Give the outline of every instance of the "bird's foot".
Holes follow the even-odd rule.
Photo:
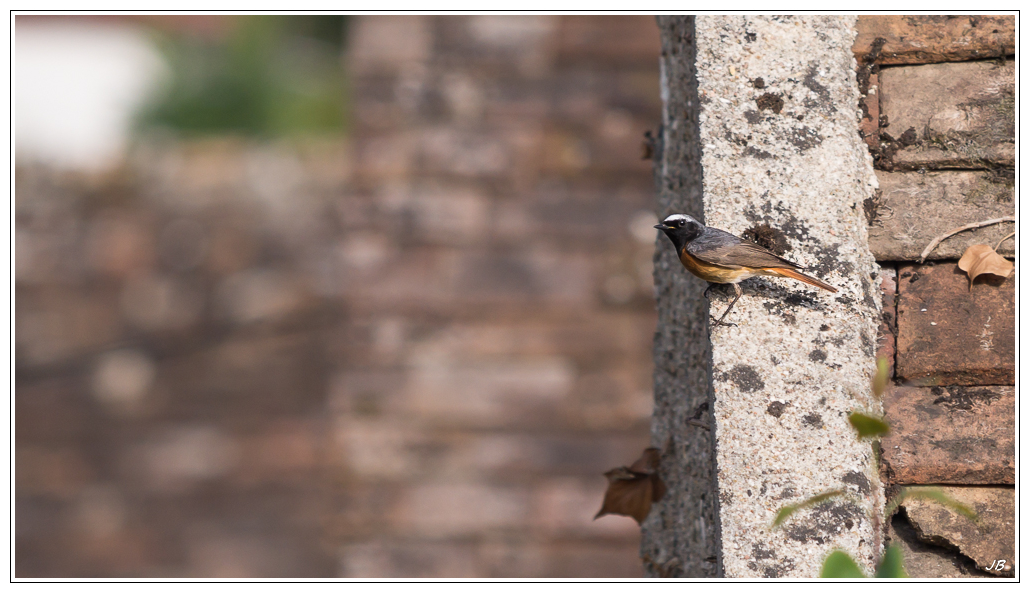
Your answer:
[[[716,320],[715,316],[711,316],[709,320],[713,322],[710,327],[711,330],[714,330],[720,326],[737,327],[737,324],[728,322],[726,322],[721,319]]]

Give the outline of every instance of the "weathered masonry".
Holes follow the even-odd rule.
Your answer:
[[[788,249],[786,255],[841,290],[838,294],[819,293],[790,281],[755,279],[743,283],[745,294],[728,320],[738,325],[709,332],[705,284],[684,272],[668,245],[658,242],[655,271],[659,316],[656,346],[654,445],[664,449],[662,470],[670,492],[645,523],[642,551],[646,571],[653,576],[813,577],[831,549],[844,548],[870,571],[881,543],[900,542],[912,577],[1013,575],[1014,394],[1014,280],[969,283],[954,263],[970,244],[988,244],[1011,257],[1010,224],[987,227],[944,240],[922,266],[916,260],[934,237],[964,224],[1013,215],[1014,20],[1008,16],[908,17],[661,17],[663,122],[654,161],[660,216],[682,211],[735,234],[766,232]],[[892,428],[877,468],[868,444],[857,441],[845,419],[849,410],[881,411],[868,389],[875,355],[888,358],[894,382],[881,403]],[[975,508],[997,537],[988,538],[948,510],[910,501],[894,517],[881,517],[884,501],[905,486],[933,484]],[[769,529],[777,510],[829,489],[844,489],[851,495],[799,513],[780,530]],[[712,311],[721,311],[726,301],[716,296]]]
[[[933,238],[969,223],[1014,216],[1015,25],[1013,16],[905,16],[859,17],[855,47],[864,115],[862,132],[873,156],[880,190],[867,205],[870,248],[883,270],[884,309],[879,354],[894,362],[895,387],[884,395],[884,409],[893,431],[882,443],[881,475],[889,496],[906,486],[941,485],[949,495],[972,507],[980,517],[979,528],[950,510],[919,500],[904,504],[888,525],[888,539],[902,545],[909,574],[918,577],[1014,577],[1015,429],[1015,276],[976,281],[972,287],[955,262],[970,245],[985,243],[1006,257],[1014,257],[1013,224],[998,224],[959,233],[943,241],[920,264],[920,254]]]

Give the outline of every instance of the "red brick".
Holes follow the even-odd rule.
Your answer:
[[[521,578],[546,578],[550,576],[549,567],[549,556],[547,548],[534,539],[520,538],[489,538],[478,546],[481,576],[488,578],[507,578],[517,574]]]
[[[652,413],[653,399],[650,373],[635,372],[638,366],[619,365],[622,367],[610,367],[601,372],[581,374],[577,379],[572,391],[568,414],[573,421],[587,428],[618,430],[640,425],[649,425]]]
[[[239,479],[248,484],[275,483],[288,483],[294,480],[310,478],[310,473],[318,468],[318,451],[324,430],[320,423],[298,420],[289,420],[285,419],[273,422],[262,431],[242,439],[240,460]]]
[[[61,448],[21,445],[16,448],[16,481],[18,496],[40,495],[68,499],[78,492],[89,481],[94,478],[95,471],[82,453],[72,448]]]
[[[338,489],[332,493],[330,512],[322,519],[326,537],[338,542],[347,541],[383,533],[388,527],[389,512],[395,502],[399,486],[379,484],[373,485],[361,482],[351,482],[347,487]]]
[[[320,572],[324,574],[324,568],[310,565],[318,563],[305,555],[315,551],[301,548],[296,542],[286,540],[276,535],[255,534],[251,532],[236,533],[208,526],[194,528],[186,545],[189,568],[188,576],[194,578],[287,578]]]
[[[943,578],[990,578],[988,574],[979,570],[970,559],[963,562],[963,558],[956,552],[919,540],[918,533],[906,518],[896,514],[888,527],[887,543],[899,546],[902,552],[906,572],[910,578],[918,579]]]
[[[95,217],[90,223],[85,240],[84,248],[88,261],[92,268],[99,272],[123,278],[146,269],[153,265],[156,255],[155,239],[157,234],[152,221],[145,215],[122,210],[110,209]]]
[[[369,134],[356,144],[356,180],[371,187],[380,186],[384,180],[400,180],[409,177],[413,171],[417,147],[417,140],[412,134],[402,131],[390,134],[386,133],[373,136]]]
[[[95,354],[123,337],[123,327],[118,315],[118,299],[113,287],[107,285],[86,287],[80,284],[75,291],[59,285],[38,289],[17,291],[16,298],[18,303],[15,324],[16,363],[19,369],[62,362]]]
[[[508,144],[506,136],[499,131],[489,130],[474,132],[449,126],[435,126],[426,130],[419,136],[417,156],[422,172],[432,175],[452,175],[477,179],[504,176],[511,167],[513,147]]]
[[[139,164],[155,184],[166,187],[172,186],[177,189],[173,192],[166,189],[158,195],[191,207],[207,206],[221,203],[241,195],[241,187],[246,181],[246,159],[240,155],[245,152],[244,143],[240,138],[212,137],[202,140],[185,143],[173,151],[158,151],[154,154],[142,153]]]
[[[598,175],[614,176],[627,173],[645,175],[651,172],[652,166],[650,160],[641,159],[641,149],[640,140],[645,132],[652,126],[653,122],[640,120],[631,116],[627,110],[608,110],[595,127],[597,133],[589,140],[593,157],[592,166]]]
[[[635,459],[646,444],[654,313],[647,290],[630,303],[604,302],[606,278],[646,273],[654,236],[629,248],[626,224],[654,193],[649,164],[639,159],[640,134],[660,119],[657,30],[651,17],[589,17],[567,28],[559,16],[485,17],[361,17],[350,40],[355,132],[342,146],[221,140],[134,146],[119,184],[82,186],[46,171],[18,176],[18,572],[41,576],[326,576],[459,577],[639,576],[638,531],[632,519],[609,517],[593,522],[605,484],[602,472]],[[93,357],[114,345],[143,350],[157,368],[142,414],[112,417],[88,393]],[[104,532],[102,512],[76,513],[75,491],[106,472],[127,495],[124,528],[102,541],[75,528],[84,515]],[[174,244],[195,256],[176,267],[158,230],[183,217],[202,222],[204,231]],[[181,285],[202,297],[184,316],[153,305],[178,296]],[[94,262],[112,276],[90,285],[84,235],[92,236]],[[91,230],[87,216],[116,205],[125,218]],[[635,258],[624,267],[610,263],[616,256]],[[154,490],[135,483],[150,475]],[[217,464],[197,453],[212,450]]]
[[[974,222],[1015,215],[1014,188],[1011,179],[1000,179],[992,173],[971,171],[911,172],[894,172],[876,171],[880,187],[875,217],[868,230],[870,248],[877,261],[915,261],[934,238],[958,227]],[[928,256],[928,260],[959,259],[967,247],[974,244],[994,245],[1013,230],[1013,224],[1000,224],[959,233],[942,241]],[[998,251],[1005,256],[1014,255],[1014,243],[1008,240]]]
[[[24,445],[46,444],[50,446],[70,444],[87,437],[103,419],[103,413],[92,398],[88,397],[88,384],[85,378],[48,377],[38,381],[18,381],[14,393],[16,414],[14,419],[18,451]]]
[[[418,363],[405,390],[406,407],[410,412],[425,418],[444,423],[500,426],[526,420],[542,413],[552,413],[568,395],[575,379],[575,369],[566,361],[560,358],[550,358],[534,360],[478,361],[433,361],[431,352],[425,352],[422,357],[426,361]]]
[[[438,51],[449,58],[451,53],[459,55],[462,61],[493,68],[514,69],[517,74],[531,78],[542,75],[550,69],[553,63],[554,45],[553,39],[561,17],[546,15],[478,15],[463,17],[438,17],[438,26],[442,32]]]
[[[860,99],[860,106],[864,107],[863,116],[859,123],[859,128],[860,134],[870,148],[875,149],[879,147],[879,128],[880,106],[879,79],[878,74],[873,73],[869,75],[867,91]]]
[[[340,419],[334,426],[334,443],[343,468],[352,476],[358,479],[371,482],[393,479],[398,480],[405,477],[412,479],[423,476],[438,464],[427,463],[428,452],[441,449],[441,439],[435,438],[424,429],[394,420],[370,419]]]
[[[566,16],[562,18],[558,37],[559,59],[563,62],[581,63],[587,61],[595,61],[606,66],[633,64],[648,64],[657,61],[661,49],[659,31],[654,17],[650,15],[585,16]]]
[[[430,56],[433,40],[432,17],[407,15],[401,16],[363,16],[354,20],[352,51],[348,53],[349,63],[354,72],[360,74],[385,68],[396,69],[408,64],[426,62]]]
[[[999,385],[1014,384],[1015,362],[1015,300],[1014,295],[1015,273],[1003,281],[978,279],[970,291],[968,277],[952,261],[934,265],[906,265],[899,268],[898,334],[896,379],[919,385]]]
[[[881,271],[882,313],[881,323],[878,329],[878,337],[877,358],[885,358],[889,364],[889,377],[893,377],[896,353],[897,305],[897,270],[892,267],[884,267]]]
[[[912,16],[906,15],[864,15],[858,17],[856,26],[858,33],[852,50],[860,62],[868,58],[876,45],[880,46],[874,61],[880,64],[916,64],[936,62],[979,60],[1015,54],[1015,18],[1011,16],[952,15],[947,16],[931,15]],[[882,44],[876,41],[883,38]]]
[[[926,168],[984,168],[988,165],[1012,167],[1014,163],[1015,97],[1015,62],[1009,60],[1003,64],[980,62],[915,66],[884,69],[879,74],[881,113],[887,120],[886,132],[897,141],[907,132],[913,130],[915,143],[904,146],[893,157],[893,166],[909,169]]]
[[[958,549],[961,554],[972,559],[979,568],[997,576],[1013,577],[1016,568],[1015,545],[1015,492],[1014,488],[958,487],[942,487],[946,495],[972,508],[978,515],[977,523],[951,509],[932,500],[915,498],[909,499],[902,505],[911,522],[924,540]],[[997,571],[986,571],[991,565],[998,566],[997,561],[1003,561],[1007,570]]]
[[[639,578],[643,577],[643,565],[637,554],[627,554],[621,545],[593,542],[552,544],[547,552],[550,563],[547,573],[550,578]]]
[[[572,478],[554,478],[536,487],[534,498],[534,524],[537,530],[553,537],[578,537],[604,539],[618,538],[635,539],[639,537],[640,528],[632,518],[613,515],[593,520],[604,496],[606,485],[604,481],[599,479],[587,480]]]
[[[889,480],[897,484],[1011,484],[1015,482],[1014,391],[1013,387],[975,387],[954,386],[930,388],[900,387],[888,390],[884,397],[885,415],[891,426],[891,433],[881,441],[883,468]]]
[[[321,335],[314,330],[300,333],[273,335],[233,334],[219,343],[159,362],[153,397],[160,412],[175,417],[192,417],[198,414],[208,418],[223,418],[236,422],[243,422],[269,415],[291,415],[308,411],[325,404],[327,367],[321,357]]]
[[[528,491],[520,486],[502,486],[471,482],[467,483],[443,482],[439,483],[423,482],[413,486],[409,491],[400,497],[397,509],[392,513],[394,529],[410,534],[435,537],[480,534],[502,530],[515,530],[527,524],[530,519],[530,499]]]
[[[452,303],[471,302],[499,303],[510,302],[545,304],[561,304],[573,306],[589,306],[595,302],[594,287],[594,262],[586,255],[531,250],[515,252],[475,252],[470,250],[448,259],[448,274],[452,282],[450,299]]]
[[[451,579],[482,577],[476,562],[475,546],[466,542],[434,541],[400,541],[380,540],[348,544],[341,548],[339,561],[340,571],[339,578],[447,578]]]
[[[406,240],[449,245],[471,245],[486,235],[489,220],[490,200],[480,192],[466,184],[440,184],[393,196],[384,204],[392,211],[391,216],[407,217],[406,224],[411,225],[405,230]],[[387,237],[390,242],[396,241],[394,237]]]

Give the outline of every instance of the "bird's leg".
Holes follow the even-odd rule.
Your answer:
[[[732,285],[736,293],[734,298],[720,318],[717,320],[713,326],[713,329],[721,325],[731,326],[735,324],[723,323],[723,320],[727,315],[733,307],[742,294],[742,290],[738,284],[734,283]]]

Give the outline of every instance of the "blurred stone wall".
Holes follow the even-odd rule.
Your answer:
[[[260,144],[231,140],[140,143],[118,174],[102,179],[74,178],[27,166],[16,171],[16,496],[15,575],[23,577],[639,577],[638,526],[625,516],[590,520],[601,504],[607,469],[632,462],[649,443],[651,396],[653,193],[649,161],[641,160],[641,134],[658,123],[658,29],[651,17],[405,17],[356,17],[347,58],[354,128],[347,141]]]

